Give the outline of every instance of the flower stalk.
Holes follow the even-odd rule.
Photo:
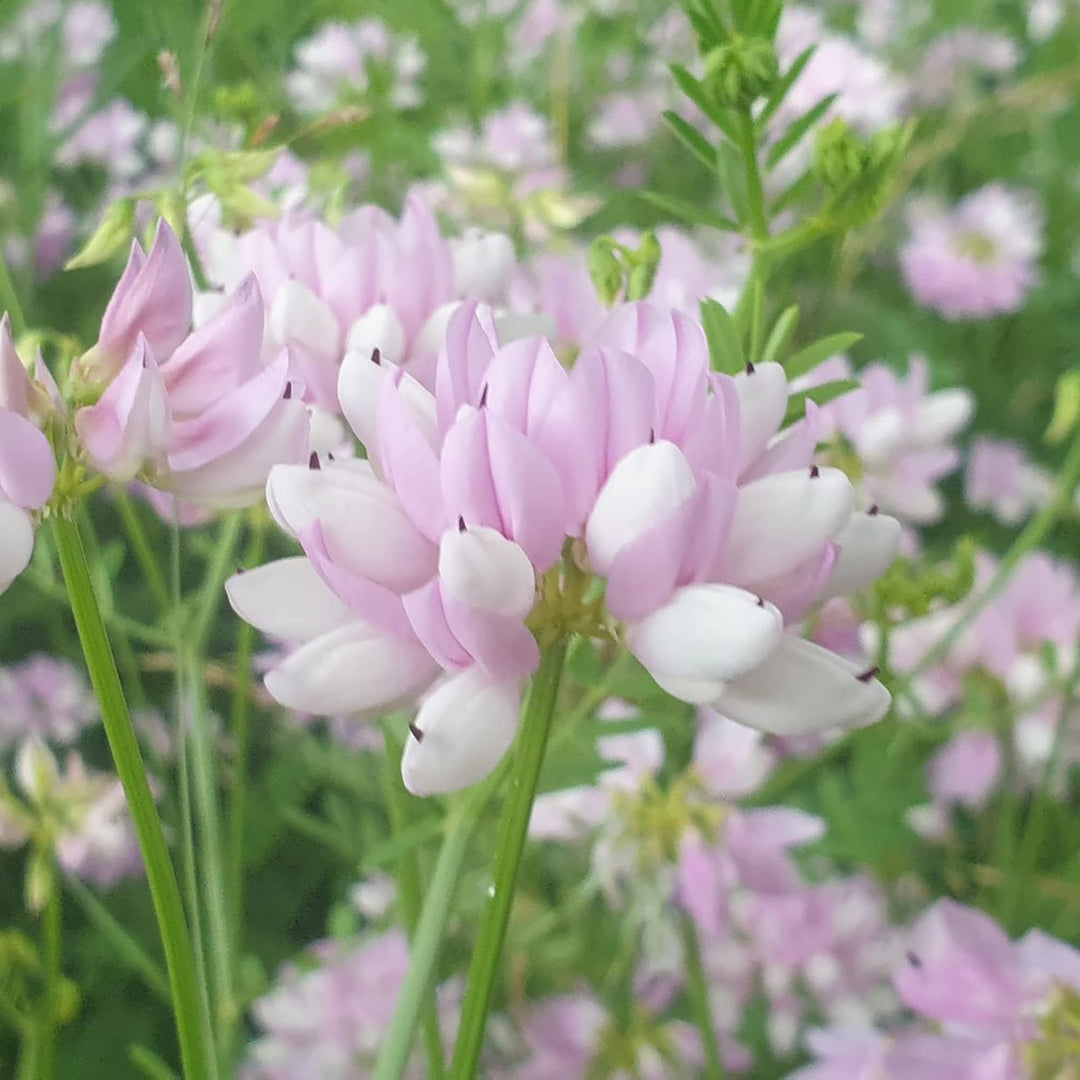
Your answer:
[[[109,745],[136,829],[164,950],[185,1080],[203,1080],[210,1075],[210,1058],[200,1006],[193,952],[177,881],[116,667],[95,594],[78,526],[71,517],[57,516],[52,519],[53,534],[71,602],[73,614],[92,683],[100,707]]]

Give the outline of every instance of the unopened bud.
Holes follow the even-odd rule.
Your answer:
[[[776,84],[779,77],[779,65],[773,45],[763,38],[748,38],[733,36],[729,41],[710,51],[705,58],[705,71],[703,82],[710,96],[722,107],[748,108],[757,100],[768,95]]]
[[[624,272],[622,264],[611,246],[612,242],[609,237],[598,237],[590,244],[587,254],[587,264],[590,276],[599,298],[604,305],[610,307],[616,302],[623,287],[624,279]]]
[[[134,234],[135,224],[135,200],[131,198],[123,198],[112,204],[107,211],[101,223],[80,251],[65,264],[67,270],[95,265],[108,259],[129,245]]]

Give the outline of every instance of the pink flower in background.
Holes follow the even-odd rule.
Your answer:
[[[947,320],[978,319],[1019,311],[1039,277],[1038,260],[1044,248],[1042,211],[1030,196],[994,182],[970,194],[953,207],[946,209],[927,204],[913,204],[909,213],[909,237],[899,255],[904,282],[917,303],[938,310]]]
[[[210,507],[242,507],[259,499],[272,464],[303,460],[307,453],[309,418],[299,387],[290,376],[290,357],[284,349],[267,362],[263,355],[264,308],[255,277],[248,276],[209,320],[191,332],[192,290],[185,257],[172,230],[162,221],[148,257],[137,244],[103,317],[98,343],[80,361],[85,379],[108,379],[97,403],[75,413],[75,428],[91,463],[111,479],[126,483],[140,475],[155,488]]]
[[[296,379],[303,384],[305,398],[331,414],[340,413],[337,390],[339,369],[346,351],[355,350],[370,358],[373,349],[430,388],[447,321],[456,301],[471,294],[497,303],[513,269],[513,249],[502,236],[474,231],[457,241],[444,239],[429,206],[415,193],[407,197],[400,221],[373,204],[349,212],[335,231],[314,218],[293,214],[276,223],[264,223],[239,237],[220,229],[205,229],[200,243],[207,272],[213,281],[228,289],[236,288],[248,273],[256,275],[267,311],[267,347],[289,347]]]
[[[275,985],[254,1003],[253,1013],[261,1034],[251,1043],[239,1073],[242,1080],[354,1080],[370,1074],[394,1012],[395,1003],[409,963],[408,946],[404,932],[395,929],[383,935],[349,941],[328,939],[309,948],[302,962],[287,964],[279,971]],[[418,1080],[425,1075],[418,1059],[414,1060],[403,1075],[403,1080]],[[453,1007],[443,992],[440,1011],[447,1012]]]
[[[959,732],[931,759],[928,771],[929,788],[935,800],[946,805],[954,804],[977,810],[988,798],[999,778],[1002,766],[1002,751],[998,739],[989,731],[973,729]]]
[[[18,848],[43,830],[54,839],[56,859],[65,871],[80,879],[108,888],[124,878],[142,873],[142,861],[135,829],[129,815],[122,786],[116,777],[90,771],[78,753],[68,752],[62,769],[46,745],[33,736],[23,740],[16,753],[15,778],[22,799],[0,786],[0,845]],[[45,898],[34,893],[38,884],[30,874],[27,882],[28,904],[37,911]]]
[[[1049,501],[1053,493],[1053,478],[1047,471],[1035,465],[1017,443],[985,436],[980,436],[972,440],[965,477],[965,500],[973,509],[987,510],[1003,524],[1017,525]]]
[[[0,745],[8,745],[27,737],[33,737],[52,743],[69,744],[75,741],[84,729],[96,723],[100,717],[96,701],[83,673],[65,660],[38,653],[9,667],[0,668]]]
[[[924,50],[921,62],[912,81],[912,94],[920,104],[944,105],[957,96],[964,80],[973,81],[974,76],[1003,76],[1012,72],[1020,62],[1021,56],[1017,43],[1005,34],[981,30],[973,26],[961,26],[939,36]]]
[[[858,456],[863,498],[867,504],[874,504],[909,524],[928,524],[944,514],[944,503],[934,484],[957,467],[961,456],[953,441],[971,418],[975,401],[970,391],[959,387],[930,393],[927,363],[923,357],[911,356],[906,377],[901,377],[884,364],[872,364],[858,373],[860,387],[823,406],[818,415],[821,426],[846,440]],[[817,368],[806,384],[811,384],[852,377],[850,366],[844,358],[836,357]]]
[[[48,407],[48,393],[40,380],[48,378],[48,388],[55,388],[43,367],[39,364],[39,381],[33,384],[15,349],[9,317],[6,312],[0,320],[0,592],[4,591],[29,563],[34,546],[34,519],[31,512],[43,509],[51,496],[56,478],[56,464],[51,444],[35,423],[42,408]]]

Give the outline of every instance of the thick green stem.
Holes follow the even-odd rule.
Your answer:
[[[60,1020],[60,1012],[62,944],[62,897],[59,880],[54,868],[52,872],[53,877],[44,911],[42,924],[45,979],[45,1011],[40,1049],[39,1066],[42,1080],[53,1080],[55,1069],[55,1049]]]
[[[397,862],[396,880],[401,908],[410,942],[414,941],[421,914],[421,895],[420,872],[416,853],[410,850],[402,853]],[[381,764],[381,777],[392,837],[400,836],[407,824],[404,801],[405,792],[399,781],[394,763],[400,752],[400,747],[393,739],[387,726],[385,733],[386,745]],[[445,1064],[442,1039],[435,1004],[434,988],[429,986],[421,1020],[428,1060],[428,1080],[441,1080],[445,1075]]]
[[[54,536],[76,624],[91,679],[99,703],[110,748],[126,796],[142,852],[166,960],[184,1074],[187,1080],[204,1080],[209,1074],[209,1055],[204,1033],[192,946],[175,875],[108,640],[97,603],[77,524],[69,518],[53,518]]]
[[[427,997],[467,848],[481,811],[487,798],[471,803],[469,810],[450,822],[411,946],[409,967],[397,1000],[394,1017],[380,1052],[373,1080],[400,1080],[409,1058],[416,1026]]]
[[[725,1074],[722,1062],[721,1053],[712,1014],[709,989],[702,963],[700,943],[692,917],[684,911],[681,916],[681,928],[688,993],[695,1021],[701,1035],[705,1056],[704,1080],[723,1080]]]
[[[757,241],[766,241],[769,237],[768,219],[763,184],[757,154],[757,143],[752,116],[748,110],[739,116],[738,120],[740,137],[739,148],[743,158],[747,184],[747,194],[749,213],[749,223],[753,237]]]
[[[560,640],[543,651],[540,667],[534,676],[529,698],[523,715],[512,767],[510,788],[501,818],[495,856],[494,885],[481,925],[471,964],[451,1073],[453,1080],[472,1080],[476,1073],[483,1044],[487,1016],[511,911],[520,861],[557,700],[567,648],[566,640]]]

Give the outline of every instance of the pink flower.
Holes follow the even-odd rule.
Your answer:
[[[126,483],[139,475],[155,488],[209,507],[246,506],[260,498],[271,465],[303,459],[307,452],[309,414],[289,376],[290,358],[284,350],[266,362],[263,357],[263,305],[255,279],[249,275],[210,320],[189,333],[192,298],[186,260],[171,229],[163,221],[148,259],[137,245],[106,311],[98,344],[80,361],[85,376],[112,375],[96,404],[78,410],[74,427],[92,464],[112,479]],[[119,349],[130,346],[120,366],[113,365]]]
[[[933,756],[929,766],[929,786],[934,799],[940,803],[960,805],[977,810],[989,796],[998,780],[1002,765],[1002,753],[998,740],[991,732],[973,729],[959,732],[951,738],[947,744]]]
[[[49,441],[30,418],[49,400],[41,384],[33,384],[15,350],[9,319],[6,312],[0,320],[0,592],[4,591],[29,563],[34,544],[34,521],[31,512],[42,509],[51,496],[56,477],[56,463]]]
[[[972,440],[965,477],[965,499],[972,508],[990,511],[1000,522],[1015,526],[1049,501],[1053,493],[1053,480],[1049,473],[1032,463],[1019,445],[1006,440],[981,436]]]
[[[969,390],[958,388],[929,392],[927,363],[921,356],[910,357],[907,376],[903,379],[884,364],[873,364],[859,372],[860,387],[832,401],[820,410],[819,422],[849,442],[860,460],[865,500],[910,523],[923,524],[938,520],[945,508],[934,484],[959,464],[959,453],[952,441],[971,418],[974,400]],[[851,377],[851,370],[845,359],[834,358],[815,370],[809,383]]]
[[[910,235],[899,256],[905,284],[917,302],[940,312],[947,320],[978,319],[1019,310],[1038,278],[1037,262],[1044,245],[1042,212],[1031,198],[999,184],[990,184],[970,194],[949,210],[927,205],[913,207],[910,216]]]
[[[890,698],[872,673],[782,630],[830,592],[833,576],[846,564],[844,587],[862,585],[891,557],[895,535],[839,546],[835,541],[852,520],[852,487],[839,471],[806,466],[814,445],[800,429],[770,446],[786,410],[787,384],[778,365],[766,365],[737,380],[709,373],[705,335],[690,317],[637,303],[616,311],[569,374],[541,338],[498,344],[489,313],[465,305],[451,318],[431,393],[401,368],[351,351],[342,366],[338,390],[342,410],[367,450],[368,461],[311,459],[311,468],[276,467],[266,488],[271,513],[306,553],[234,578],[228,589],[235,609],[257,627],[300,646],[266,676],[269,693],[291,708],[316,713],[385,711],[423,695],[403,769],[410,789],[426,795],[474,782],[492,769],[514,737],[521,688],[539,662],[539,649],[526,620],[536,609],[536,580],[556,568],[568,540],[577,540],[579,566],[606,578],[606,610],[625,624],[624,641],[666,690],[754,727],[783,734],[872,722],[885,712]]]

